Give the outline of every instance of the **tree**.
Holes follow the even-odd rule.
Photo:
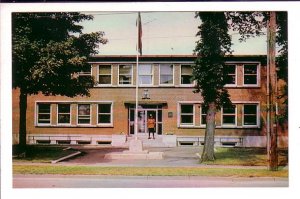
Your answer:
[[[90,20],[94,17],[74,12],[71,13],[61,12],[59,13],[13,13],[12,18],[12,57],[13,80],[12,84],[13,88],[19,88],[20,93],[19,100],[20,115],[19,132],[19,145],[24,151],[26,144],[26,121],[27,99],[28,95],[42,93],[46,95],[61,95],[71,97],[78,95],[89,95],[89,90],[95,83],[93,77],[77,78],[73,75],[81,71],[90,70],[90,65],[86,62],[89,56],[98,52],[97,50],[99,43],[105,44],[107,41],[103,37],[105,32],[96,32],[88,34],[82,34],[83,27],[77,24],[84,20]]]
[[[202,23],[199,27],[199,31],[196,35],[201,37],[197,43],[194,51],[197,56],[193,70],[194,77],[197,83],[195,92],[200,92],[204,101],[203,105],[207,110],[206,122],[205,139],[204,147],[202,152],[201,161],[211,161],[215,160],[214,149],[215,119],[216,112],[220,109],[221,106],[231,106],[231,103],[228,92],[224,87],[228,77],[228,72],[224,64],[224,56],[231,53],[231,39],[228,33],[228,24],[224,12],[196,12],[196,16],[201,19]]]

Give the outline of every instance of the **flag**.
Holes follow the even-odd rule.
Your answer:
[[[137,24],[138,32],[138,39],[137,48],[140,55],[142,55],[142,28],[141,19],[140,12],[138,12]]]

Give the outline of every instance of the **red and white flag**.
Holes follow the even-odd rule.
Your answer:
[[[142,28],[141,19],[140,12],[138,12],[137,24],[138,32],[138,39],[137,48],[140,55],[142,55]]]

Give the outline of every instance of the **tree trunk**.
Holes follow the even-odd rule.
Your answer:
[[[210,102],[212,103],[209,103],[209,107],[207,113],[206,120],[206,124],[205,139],[204,146],[201,158],[201,162],[208,161],[213,161],[215,160],[214,149],[214,143],[215,125],[215,120],[216,110],[216,106],[214,102]]]
[[[20,150],[24,151],[26,148],[26,122],[27,104],[27,94],[21,87],[20,91],[19,102],[20,115],[19,122],[19,144]]]

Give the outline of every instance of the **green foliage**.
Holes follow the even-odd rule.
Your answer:
[[[227,21],[223,12],[197,12],[195,16],[201,19],[202,23],[199,27],[199,31],[196,36],[200,36],[200,39],[196,45],[194,52],[197,54],[197,58],[193,70],[194,77],[197,82],[196,88],[195,92],[200,92],[204,100],[204,106],[208,107],[208,104],[214,102],[217,106],[217,108],[225,104],[231,104],[230,102],[229,95],[227,91],[224,87],[226,83],[226,79],[228,75],[228,72],[224,66],[224,56],[231,53],[231,39],[228,33],[228,26]]]
[[[82,27],[77,23],[83,20],[92,20],[92,16],[74,12],[72,13],[13,13],[12,17],[13,69],[13,88],[20,87],[25,94],[34,94],[41,92],[47,95],[64,95],[72,97],[78,95],[89,95],[88,89],[94,85],[94,80],[92,77],[88,78],[74,78],[74,74],[81,71],[89,70],[90,66],[87,62],[88,57],[92,54],[98,53],[97,48],[100,43],[105,44],[107,40],[103,39],[104,32],[97,32],[89,34],[82,34]]]

